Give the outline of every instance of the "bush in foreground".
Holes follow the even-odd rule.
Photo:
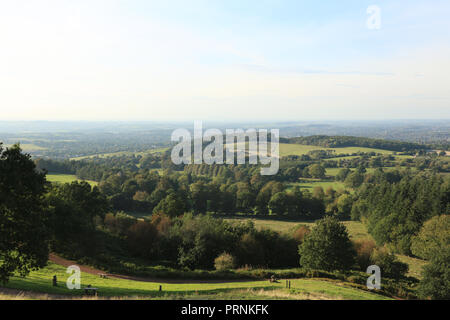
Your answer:
[[[346,227],[335,218],[331,217],[327,217],[318,221],[316,226],[312,229],[311,233],[306,236],[303,243],[299,246],[300,262],[301,266],[311,269],[331,271],[336,270],[350,270],[355,261],[355,253],[353,245],[350,241]]]

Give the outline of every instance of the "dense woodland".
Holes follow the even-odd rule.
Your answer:
[[[427,259],[430,263],[417,292],[424,297],[450,298],[449,281],[435,282],[436,277],[448,277],[448,267],[450,198],[450,181],[444,173],[448,171],[448,163],[435,153],[417,153],[417,157],[404,159],[401,167],[388,155],[360,154],[354,159],[330,160],[327,152],[311,152],[303,156],[282,157],[280,173],[274,176],[260,176],[259,166],[243,165],[174,165],[170,160],[170,151],[142,156],[127,155],[78,161],[33,160],[15,147],[1,150],[0,211],[1,223],[14,232],[20,229],[25,217],[34,216],[26,226],[42,226],[40,233],[30,232],[30,239],[16,240],[33,245],[23,247],[23,256],[14,259],[16,243],[10,243],[4,232],[0,238],[1,260],[5,261],[0,269],[4,282],[16,269],[25,274],[32,268],[42,266],[49,251],[90,264],[116,271],[132,273],[141,272],[144,265],[158,265],[187,270],[202,269],[207,270],[239,267],[277,269],[299,267],[311,270],[365,270],[369,264],[378,264],[391,279],[404,279],[408,267],[396,259],[394,252]],[[224,221],[220,216],[242,215],[286,217],[300,221],[319,221],[313,229],[300,225],[288,234],[256,228],[250,223],[235,224]],[[341,221],[349,219],[363,221],[376,242],[364,241],[351,241]],[[331,179],[344,182],[346,189],[316,187],[311,190],[301,188],[291,183],[302,178]],[[78,178],[98,181],[98,188],[86,182],[73,182],[69,184],[51,184],[45,181],[45,173],[50,172],[77,174]],[[340,168],[336,177],[326,177],[326,168]],[[138,219],[129,212],[150,213],[149,218]],[[27,168],[18,176],[15,168]],[[433,219],[442,219],[442,223],[436,224]],[[39,244],[41,249],[34,253]]]

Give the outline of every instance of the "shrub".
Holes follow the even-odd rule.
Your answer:
[[[151,222],[156,228],[159,234],[164,235],[168,235],[171,227],[172,225],[172,221],[170,217],[164,214],[160,213],[156,214],[152,214],[151,221]]]
[[[310,228],[309,227],[304,225],[299,225],[301,226],[297,227],[293,233],[293,237],[295,241],[299,244],[301,244],[304,240],[305,236],[311,232]]]
[[[366,271],[367,267],[373,264],[371,259],[371,255],[376,247],[375,241],[371,240],[364,239],[354,240],[353,243],[356,253],[356,262],[362,271]]]
[[[110,232],[115,233],[119,235],[125,235],[128,230],[136,221],[137,220],[133,217],[128,215],[121,211],[115,214],[111,213],[107,213],[105,216],[104,221],[104,225]]]
[[[224,252],[215,259],[214,262],[215,269],[218,270],[222,271],[231,269],[235,268],[235,259],[231,254]]]
[[[222,252],[226,250],[233,250],[237,242],[237,237],[228,223],[220,219],[215,219],[214,217],[204,215],[194,216],[186,213],[174,227],[171,232],[172,236],[179,238],[178,255],[178,262],[181,267],[186,267],[190,269],[212,269],[214,266],[214,259]]]
[[[150,223],[145,221],[137,220],[127,231],[127,242],[129,250],[138,256],[145,257],[151,257],[153,247],[157,239],[158,234],[156,228]]]
[[[347,282],[348,281],[352,283],[363,285],[365,285],[368,278],[360,275],[352,275],[347,278]]]
[[[238,244],[238,250],[237,248],[238,256],[238,261],[239,265],[248,265],[254,267],[260,266],[264,264],[264,252],[263,248],[252,233],[249,232],[244,234],[241,238]]]
[[[408,271],[408,265],[397,260],[396,256],[388,251],[384,248],[376,249],[372,252],[371,258],[372,264],[378,265],[381,270],[381,276],[383,276],[394,279],[399,279],[404,276]]]

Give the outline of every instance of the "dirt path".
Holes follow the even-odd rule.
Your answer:
[[[244,279],[222,280],[218,279],[210,280],[197,280],[173,279],[153,278],[139,277],[126,275],[105,273],[105,271],[91,267],[87,266],[81,265],[75,261],[65,259],[55,254],[51,253],[49,256],[49,261],[53,262],[53,263],[67,267],[73,265],[77,265],[81,271],[87,273],[100,276],[100,274],[106,274],[110,278],[122,279],[129,280],[146,282],[167,283],[179,284],[194,283],[215,283],[238,282],[250,282],[256,280],[248,279]]]

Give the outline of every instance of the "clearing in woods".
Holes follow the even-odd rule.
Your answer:
[[[163,153],[170,148],[166,147],[163,147],[165,148],[148,149],[150,150],[140,152],[124,151],[115,152],[109,153],[103,153],[85,156],[76,157],[69,159],[72,160],[79,160],[97,158],[105,158],[112,157],[129,156],[133,155],[136,156],[140,155],[143,156],[148,154]]]
[[[88,182],[91,186],[95,186],[98,185],[98,182],[89,180],[84,180],[78,179],[75,175],[67,174],[52,173],[48,173],[46,176],[47,181],[58,183],[70,183],[74,181],[84,181]]]
[[[312,221],[307,221],[285,220],[278,219],[272,218],[258,218],[240,217],[226,217],[225,220],[231,222],[241,222],[252,221],[256,228],[260,229],[265,228],[284,233],[288,233],[293,231],[297,226],[302,225],[306,225],[312,228],[316,222]],[[372,239],[371,235],[367,231],[366,227],[361,222],[357,221],[343,221],[342,223],[346,226],[351,239]]]
[[[331,148],[308,145],[294,144],[280,143],[280,156],[295,155],[302,155],[306,154],[311,151],[316,150],[334,150],[336,155],[343,154],[351,154],[361,152],[369,153],[372,152],[383,154],[393,154],[393,152],[388,150],[379,149],[362,147],[353,147]]]

